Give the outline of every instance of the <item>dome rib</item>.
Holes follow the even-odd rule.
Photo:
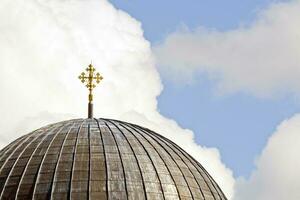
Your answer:
[[[150,130],[137,125],[110,119],[75,119],[46,126],[16,140],[0,151],[0,199],[85,199],[89,200],[102,199],[151,200],[155,199],[164,200],[178,199],[191,200],[227,200],[220,188],[203,166],[177,145],[168,139]]]
[[[171,144],[183,154],[195,167],[200,174],[201,174],[199,168],[203,171],[208,178],[210,180],[205,180],[206,184],[209,185],[208,182],[212,183],[212,185],[217,192],[219,199],[227,198],[223,192],[220,188],[218,184],[216,183],[212,177],[202,165],[190,155],[186,152],[180,147],[172,141],[169,139],[157,134],[159,138],[160,137],[163,138],[167,141],[169,142],[169,146]],[[156,134],[156,133],[150,130],[148,131],[154,134]]]
[[[25,172],[27,171],[28,167],[31,162],[33,157],[39,149],[40,145],[44,143],[47,137],[48,139],[49,135],[49,131],[51,133],[53,130],[50,129],[53,128],[55,130],[59,128],[51,127],[50,125],[50,127],[43,129],[39,129],[42,131],[44,136],[38,144],[34,149],[34,150],[31,154],[22,172],[20,180],[17,185],[16,189],[16,192],[14,192],[15,190],[12,190],[10,193],[11,197],[18,196],[15,194],[19,194],[19,193],[21,186],[22,181],[23,183]],[[32,190],[33,192],[33,187]]]
[[[109,130],[110,133],[114,141],[115,145],[117,149],[119,159],[122,167],[122,171],[124,179],[125,185],[124,183],[124,187],[126,195],[126,199],[128,199],[128,193],[127,184],[125,170],[123,162],[123,157],[120,152],[120,144],[118,144],[118,142],[114,133],[111,129],[109,125],[106,122],[104,123]]]
[[[148,141],[149,145],[150,143],[151,145],[155,150],[161,159],[164,163],[164,164],[166,167],[175,186],[177,192],[177,196],[179,194],[179,190],[177,184],[174,179],[173,174],[170,170],[167,164],[166,163],[164,158],[162,158],[161,153],[163,152],[158,152],[158,150],[156,150],[160,148],[157,148],[156,148],[152,142],[144,136],[138,131],[137,130],[137,129],[133,127],[129,124],[125,124],[127,125],[133,129],[137,133],[147,141]],[[173,161],[173,164],[174,162],[176,166],[176,163],[170,155],[169,158],[169,159]],[[190,190],[189,191],[191,195],[192,199],[194,199],[194,198]],[[187,185],[187,182],[185,178],[186,177],[183,177],[186,183]],[[177,164],[178,169],[181,171],[182,170],[178,167],[178,166]],[[183,176],[183,173],[181,172],[182,174]]]
[[[137,137],[139,136],[137,136],[132,132],[134,131],[129,130],[128,127],[126,129],[132,134],[142,147],[146,153],[150,160],[155,172],[156,176],[158,180],[160,189],[161,189],[161,193],[159,194],[161,194],[163,199],[165,199],[165,195],[163,191],[164,191],[161,178],[159,175],[157,167],[154,163],[154,161],[152,157],[153,155],[149,153],[149,150],[145,147],[147,146],[142,143],[144,142]],[[125,128],[122,124],[121,126]],[[145,191],[147,191],[146,189]]]
[[[90,170],[89,167],[90,159],[89,153],[90,155],[90,151],[89,145],[85,144],[89,141],[90,134],[89,133],[90,125],[89,119],[85,119],[80,125],[76,134],[75,143],[72,156],[70,176],[68,187],[67,198],[70,199],[81,199],[85,198],[88,199],[89,195],[89,175]],[[89,158],[87,161],[86,158],[87,157]],[[81,180],[80,177],[84,177]],[[83,156],[87,154],[89,155],[85,156]],[[88,148],[85,147],[88,146]]]
[[[17,147],[12,153],[7,161],[9,161],[10,158],[16,156],[16,160],[13,163],[11,168],[9,168],[8,174],[6,178],[5,179],[4,186],[6,186],[11,177],[12,172],[18,162],[21,155],[23,155],[28,146],[29,146],[35,142],[40,137],[44,135],[38,134],[37,135],[33,135],[27,138],[27,139],[17,146]],[[4,187],[1,193],[0,198],[1,199],[6,197],[3,196],[5,192],[7,187]],[[18,151],[20,148],[20,153],[19,155],[15,155]]]
[[[149,133],[150,133],[159,137],[163,139],[163,143],[165,139],[167,142],[168,140],[169,144],[165,142],[166,144],[166,145],[170,146],[170,144],[172,144],[174,149],[175,147],[180,153],[184,155],[186,159],[188,159],[191,164],[195,167],[198,172],[203,178],[210,191],[214,196],[215,199],[222,199],[221,195],[222,196],[226,196],[224,194],[217,184],[213,179],[209,173],[207,171],[199,162],[194,159],[186,152],[180,147],[172,141],[165,137],[156,133],[151,130],[147,129]],[[211,182],[214,189],[218,196],[219,197],[215,197],[215,195],[213,191],[211,190],[211,186],[209,186],[208,182]],[[204,172],[207,177],[207,178],[204,177],[201,173],[199,169],[198,169],[199,167]],[[143,129],[145,128],[141,127],[139,128]],[[183,157],[181,156],[180,156],[181,158]],[[207,180],[208,177],[209,180]],[[170,148],[172,148],[171,146]]]
[[[203,171],[206,176],[201,175],[204,179],[210,191],[213,195],[215,199],[221,199],[221,197],[219,193],[219,191],[217,191],[214,181],[213,183],[212,180],[210,176],[202,166],[200,166],[201,170]],[[199,168],[199,166],[195,164],[193,164],[199,173],[201,174],[201,173],[198,168]],[[187,154],[181,150],[180,149],[181,153],[183,153],[186,157],[187,155]],[[211,181],[213,188],[207,183]],[[193,163],[195,161],[193,161],[189,159],[188,160]],[[217,198],[216,196],[217,194]]]
[[[22,172],[20,180],[17,187],[16,194],[18,194],[20,187],[20,183],[22,183],[24,176],[26,169],[27,171],[28,166],[32,159],[34,154],[35,154],[38,149],[43,142],[44,142],[48,135],[46,134],[44,134],[44,136],[41,140],[37,145],[33,152],[31,154],[29,158],[27,163],[26,163],[25,167]],[[46,131],[47,130],[42,131],[45,133]]]
[[[110,123],[114,125],[124,137],[131,150],[131,151],[133,154],[136,162],[138,166],[139,171],[142,178],[141,182],[142,180],[142,183],[144,192],[144,196],[146,200],[148,199],[145,190],[146,192],[145,181],[145,177],[143,175],[141,167],[135,152],[134,149],[129,141],[127,137],[124,133],[112,120],[108,120]],[[96,118],[97,122],[99,121]]]
[[[3,160],[7,154],[9,154],[15,149],[14,147],[18,145],[23,141],[21,140],[27,136],[28,135],[25,135],[21,137],[12,142],[1,150],[0,153],[1,154],[0,158],[0,162],[2,165],[4,161]],[[2,167],[2,166],[1,164],[0,171]]]
[[[185,162],[182,158],[178,152],[171,147],[169,148],[173,150],[172,151],[176,152],[176,153],[183,162],[182,163],[188,168],[190,173],[195,177],[186,163],[190,163],[189,162]],[[214,194],[214,193],[211,189],[205,178],[200,172],[200,171],[197,170],[200,175],[203,179],[206,184],[208,189],[210,190],[210,191],[212,195],[213,193],[214,199],[217,199]],[[141,127],[137,127],[146,134],[148,134],[149,132],[152,136],[159,137],[157,134],[153,134],[152,131],[148,131],[148,133],[142,128]],[[200,190],[202,195],[204,195],[201,197],[206,198],[204,197],[205,195],[202,190],[200,186],[199,188]],[[160,140],[163,142],[167,145],[168,146],[170,145],[166,143],[163,141],[165,140]],[[199,185],[198,181],[196,181],[197,185]],[[197,168],[192,164],[192,165],[194,167],[195,167],[196,170]],[[164,148],[163,145],[162,147]],[[178,150],[177,147],[176,149]],[[185,179],[185,176],[184,177]]]
[[[177,152],[176,152],[171,148],[170,148],[168,144],[161,140],[160,142],[154,135],[153,136],[150,132],[148,133],[139,127],[136,127],[140,130],[146,135],[147,135],[157,142],[160,146],[162,148],[166,151],[178,168],[183,176],[184,179],[186,183],[189,187],[188,187],[193,199],[196,198],[194,192],[192,192],[190,183],[188,182],[186,177],[185,177],[183,172],[179,165],[179,164],[169,151],[170,150],[167,150],[165,146],[160,143],[162,142],[177,156],[181,159],[183,165],[185,165],[188,170],[193,176],[194,180],[196,178],[190,169],[188,165],[186,165],[182,159]],[[201,188],[197,181],[196,182],[202,198],[204,198],[204,196]]]
[[[88,180],[87,185],[88,183],[87,189],[88,187],[87,194],[87,198],[90,199],[90,195],[89,192],[90,188],[91,174],[91,128],[89,123],[88,128],[88,136],[89,152],[89,161],[88,176]]]
[[[22,141],[16,145],[14,149],[11,153],[6,159],[5,163],[1,167],[0,171],[6,173],[6,177],[4,179],[4,183],[1,184],[1,199],[6,199],[11,197],[11,195],[6,195],[8,194],[12,194],[14,198],[17,188],[12,188],[9,186],[15,182],[14,178],[16,178],[11,174],[13,173],[20,174],[20,170],[22,174],[25,168],[25,166],[22,171],[22,167],[16,167],[17,164],[24,162],[20,157],[24,156],[25,157],[27,156],[23,155],[27,150],[31,154],[33,153],[29,151],[32,151],[32,148],[27,148],[31,145],[35,145],[35,141],[40,139],[44,137],[43,133],[46,133],[42,130],[37,130],[30,134]],[[8,170],[2,170],[5,165],[7,169],[8,167]],[[10,160],[12,164],[7,164]],[[35,149],[35,146],[33,146],[33,149]],[[14,169],[18,169],[14,171],[13,172]]]
[[[58,167],[61,157],[66,140],[68,137],[71,131],[74,127],[74,123],[73,123],[70,128],[65,135],[63,139],[62,145],[59,148],[59,152],[56,164],[54,170],[50,187],[50,196],[53,196],[54,190],[53,184],[54,184],[56,176],[57,176],[57,171]],[[79,127],[77,132],[79,132],[80,128]],[[82,121],[82,125],[84,122],[85,121]]]
[[[174,148],[175,147],[181,154],[185,154],[185,155],[188,159],[198,172],[203,178],[210,192],[210,194],[213,194],[214,199],[222,199],[222,198],[218,192],[220,192],[225,196],[223,192],[220,189],[217,191],[216,187],[219,188],[217,187],[219,186],[215,186],[215,182],[213,181],[211,177],[208,173],[202,166],[202,165],[198,163],[196,164],[192,164],[193,160],[189,159],[191,156],[188,154],[183,150],[176,144],[170,140],[148,129],[141,127],[137,125],[133,125],[129,123],[125,122],[121,122],[131,127],[135,127],[140,130],[145,134],[148,135],[150,134],[155,137],[161,138],[161,141],[165,143],[165,144],[169,146],[171,145],[167,143],[163,140],[167,140],[170,144],[171,142]],[[198,168],[200,165],[201,170],[202,170],[206,173],[204,174],[208,177],[204,177],[201,173]],[[211,185],[210,187],[208,183],[208,182],[212,181],[213,185],[212,184],[214,191],[211,189]],[[202,194],[204,195],[202,191],[201,187],[198,188],[200,189]],[[174,151],[174,150],[171,146],[170,148]],[[162,144],[161,146],[163,148],[164,148]],[[182,159],[182,156],[179,157]],[[186,163],[184,160],[183,163]],[[199,186],[198,180],[197,183]],[[209,198],[210,197],[205,197],[207,198]],[[208,178],[209,180],[206,179]],[[203,197],[204,199],[204,196],[202,196]],[[168,152],[167,150],[166,152]],[[218,196],[215,196],[216,195]]]
[[[42,179],[41,177],[45,176],[43,172],[42,174],[41,172],[43,169],[47,156],[49,156],[48,151],[49,153],[49,149],[51,149],[54,142],[59,134],[63,131],[66,126],[67,128],[69,124],[65,124],[59,128],[57,129],[59,130],[53,129],[56,130],[52,132],[55,134],[49,135],[47,136],[50,137],[50,141],[47,147],[40,163],[38,166],[37,173],[35,177],[34,176],[35,183],[33,189],[33,194],[32,198],[37,198],[39,197],[35,197],[39,195],[39,191],[41,188],[43,192],[44,187],[43,189],[40,185],[39,180]],[[47,197],[50,197],[51,195],[51,190],[49,191],[48,189],[47,193]],[[53,175],[52,173],[51,180],[53,180],[54,173]],[[51,184],[54,182],[52,181],[49,183]],[[47,187],[49,186],[44,185]],[[41,185],[43,186],[42,183]],[[51,137],[52,136],[54,137]]]
[[[1,166],[0,171],[2,171],[4,167],[7,163],[9,159],[10,159],[20,146],[21,145],[27,141],[28,139],[29,141],[29,137],[24,140],[21,140],[25,137],[20,138],[22,139],[16,139],[18,140],[8,145],[8,148],[3,148],[6,149],[2,152],[1,159]],[[5,184],[3,184],[0,189],[2,190],[2,186]],[[5,161],[2,160],[5,159]]]
[[[147,150],[144,147],[142,143],[134,136],[132,132],[129,131],[129,132],[132,136],[136,138],[136,139],[145,151],[147,154]],[[141,180],[143,184],[143,188],[145,188],[144,178],[142,174],[142,170],[140,170],[139,171],[140,176],[141,174],[141,179],[143,180]],[[119,132],[124,136],[124,138],[126,137],[124,131],[123,131],[118,128]],[[149,157],[153,167],[154,167],[155,171],[156,170],[155,165],[153,163],[151,158]],[[105,119],[101,119],[103,120],[112,124],[113,124],[112,121]],[[137,158],[136,160],[137,166],[140,168],[139,166],[140,164]],[[143,189],[143,193],[145,197],[146,195],[146,189]],[[130,146],[132,146],[129,143],[127,144]],[[135,154],[134,151],[133,154]],[[127,184],[126,181],[125,184]],[[108,127],[107,123],[106,124]],[[148,155],[150,156],[149,153]]]
[[[173,176],[173,174],[169,168],[167,162],[166,164],[166,160],[162,157],[163,153],[159,151],[160,149],[155,147],[155,145],[148,139],[142,134],[135,129],[134,127],[130,126],[131,127],[134,129],[136,133],[137,133],[143,138],[151,145],[162,161],[168,172],[169,173],[175,187],[174,187],[178,196],[179,192],[177,184]],[[171,156],[167,158],[165,159],[168,159],[169,161],[173,161],[173,160]],[[173,163],[175,163],[174,161]]]
[[[106,197],[107,199],[109,195],[108,192],[108,177],[107,162],[105,154],[106,155],[105,147],[104,149],[104,144],[103,135],[100,127],[100,123],[98,119],[96,119],[94,120],[98,123],[97,124],[99,131],[102,145],[103,155],[104,153],[103,157],[105,166],[105,173],[106,179],[105,183],[106,181],[105,188]]]

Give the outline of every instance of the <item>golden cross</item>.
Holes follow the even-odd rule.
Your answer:
[[[93,99],[93,90],[96,86],[97,83],[98,85],[103,78],[100,74],[101,73],[96,73],[96,69],[90,64],[86,70],[89,73],[82,72],[79,77],[82,83],[86,83],[86,87],[88,88],[89,92],[89,102],[88,117],[91,118],[93,117],[93,103],[92,105]],[[96,83],[94,82],[95,80],[96,82]]]

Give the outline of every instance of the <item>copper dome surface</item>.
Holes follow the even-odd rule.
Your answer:
[[[0,151],[0,185],[1,199],[125,199],[150,200],[154,199],[171,200],[182,199],[186,200],[191,199],[221,200],[227,199],[217,184],[204,168],[194,159],[176,144],[162,136],[148,129],[132,124],[115,120],[103,119],[75,119],[46,126],[19,138]]]

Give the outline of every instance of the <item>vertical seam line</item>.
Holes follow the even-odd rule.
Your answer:
[[[78,129],[76,137],[74,149],[72,163],[70,178],[69,183],[69,190],[67,198],[70,199],[71,199],[72,189],[72,185],[74,166],[75,158],[77,151],[76,151],[78,143],[78,139],[79,133],[82,127],[85,122],[85,121],[84,119]]]
[[[49,149],[54,140],[61,131],[66,124],[63,124],[55,134],[51,140],[51,141],[48,146],[44,154],[40,164],[39,163],[39,167],[34,179],[34,187],[32,195],[32,199],[36,199],[34,197],[37,185],[37,183],[39,179],[40,175],[40,171],[46,156]]]
[[[146,190],[144,177],[142,172],[140,164],[133,149],[133,148],[128,139],[118,126],[116,126],[115,122],[111,121],[113,120],[107,120],[112,124],[121,132],[128,144],[134,156],[138,166],[140,173],[140,174],[142,178],[143,190],[144,190],[145,198],[147,200],[147,197]]]
[[[47,133],[46,129],[42,134],[45,134],[41,141],[39,143],[35,148],[31,155],[30,156],[30,157],[27,163],[26,164],[26,165],[22,172],[20,180],[18,183],[16,194],[15,199],[17,199],[18,193],[20,189],[21,184],[23,180],[25,173],[26,172],[30,162],[31,162],[31,161],[37,150],[43,142],[44,142],[48,135],[45,133]]]
[[[139,127],[138,128],[146,134],[150,136],[152,138],[157,141],[159,141],[163,143],[169,147],[181,160],[191,173],[193,176],[200,190],[201,194],[204,199],[205,200],[205,197],[201,188],[201,187],[196,179],[194,174],[191,170],[189,166],[185,163],[181,156],[169,145],[171,144],[166,143],[164,140],[156,138],[157,136],[150,132],[147,132]],[[166,149],[162,144],[159,145],[163,148],[164,148],[167,153],[172,157],[173,157]],[[177,162],[173,159],[176,164],[180,170],[182,172],[180,167],[178,166]],[[186,179],[183,173],[182,173],[185,180],[186,180]],[[186,181],[188,185],[190,184]]]
[[[58,155],[56,166],[55,166],[53,175],[50,188],[50,198],[48,199],[52,199],[52,196],[54,192],[54,188],[53,186],[57,172],[57,168],[59,164],[61,157],[64,145],[65,145],[65,142],[69,134],[74,126],[75,123],[73,121],[72,125],[68,131],[65,136],[62,144],[60,148],[59,157]]]
[[[18,139],[13,142],[12,142],[1,150],[1,154],[2,154],[0,158],[0,161],[3,162],[3,165],[2,164],[0,171],[2,168],[2,167],[6,162],[6,161],[9,156],[2,161],[1,160],[8,154],[9,154],[13,153],[13,150],[12,149],[14,149],[14,147],[18,148],[19,144],[20,144],[25,140],[23,139],[27,137],[24,136],[19,138]],[[36,130],[35,132],[31,133],[33,134],[37,132]],[[30,137],[30,136],[31,135],[27,136]],[[11,150],[12,150],[11,152],[10,150]]]
[[[16,159],[12,167],[10,168],[9,173],[6,178],[1,194],[0,197],[1,200],[3,198],[4,190],[5,192],[5,187],[8,181],[15,166],[18,162],[18,160],[25,151],[29,145],[33,143],[35,141],[41,136],[43,132],[40,133],[35,135],[34,139],[27,144],[19,154]],[[29,141],[27,140],[31,137],[29,136],[26,141]],[[23,144],[22,142],[22,145],[26,143],[25,141]],[[17,147],[19,148],[22,146]],[[15,151],[14,152],[15,154]]]
[[[208,173],[205,169],[200,163],[196,161],[197,165],[195,163],[195,159],[191,157],[191,156],[175,143],[167,138],[154,132],[150,130],[150,131],[169,142],[177,149],[184,154],[197,170],[200,175],[202,176],[204,181],[208,187],[212,194],[215,199],[216,199],[215,195],[212,191],[210,186],[209,185],[207,181],[203,176],[199,170],[198,168],[199,166],[201,170],[202,169],[204,173],[208,176],[208,178],[212,183],[213,187],[216,191],[219,197],[222,199],[220,195],[216,189],[214,185],[214,181],[212,181],[209,177]]]
[[[90,133],[91,135],[90,130],[91,132],[90,128],[90,124],[88,124],[88,135],[89,151],[89,161],[88,166],[89,164],[88,173],[88,180],[87,195],[87,200],[89,200],[90,190],[90,182],[91,166],[91,148]]]
[[[25,139],[20,141],[20,143],[18,143],[11,148],[15,147],[13,151],[11,152],[10,153],[5,160],[3,164],[0,169],[0,173],[8,161],[17,150],[18,148],[19,150],[20,146],[24,144],[31,136],[29,136]],[[5,186],[4,184],[1,192],[1,194]],[[37,132],[39,131],[35,131],[33,134],[35,133],[38,134],[35,132]]]
[[[180,155],[167,143],[163,140],[155,137],[155,135],[150,132],[148,132],[144,130],[139,127],[137,128],[139,129],[145,133],[146,134],[150,136],[148,137],[154,138],[152,139],[158,142],[156,143],[160,143],[159,145],[167,152],[176,164],[182,173],[184,178],[186,182],[189,187],[189,189],[192,195],[193,195],[188,182],[181,169],[178,164],[173,157],[161,143],[161,142],[168,146],[180,159],[187,168],[189,171],[193,176],[199,188],[201,194],[204,199],[205,199],[205,197],[201,188],[198,182],[195,177],[194,173],[192,172],[190,168],[184,161]]]
[[[148,151],[145,147],[137,137],[136,135],[122,124],[120,124],[120,125],[131,133],[136,139],[140,144],[146,153],[151,162],[152,165],[155,170],[160,186],[162,193],[163,199],[165,200],[165,196],[164,192],[160,178],[159,174],[158,176],[158,170],[157,172],[156,166],[155,166],[151,156],[150,155]]]
[[[108,186],[108,172],[107,167],[106,154],[104,144],[103,137],[100,126],[98,119],[94,118],[96,120],[100,134],[100,136],[102,144],[104,159],[105,166],[106,180],[106,199],[110,198],[109,197]]]
[[[170,177],[171,177],[177,192],[179,199],[181,199],[177,185],[171,172],[168,166],[165,162],[163,158],[162,158],[160,154],[156,149],[152,143],[142,134],[138,131],[137,130],[135,127],[130,125],[133,129],[147,141],[153,148],[157,153],[164,164],[170,175]],[[174,163],[175,163],[182,174],[183,174],[181,170],[178,166],[176,162],[175,162],[171,156],[170,159],[174,161]],[[192,192],[191,193],[189,186],[188,188],[191,195],[192,199],[194,199]],[[183,175],[185,182],[186,180],[187,186],[188,184],[188,183]],[[155,142],[157,143],[156,140]]]
[[[122,167],[124,177],[125,189],[126,195],[126,199],[128,199],[128,192],[127,187],[126,176],[124,167],[122,158],[118,144],[114,135],[114,134],[111,129],[107,124],[105,121],[105,124],[108,128],[110,132],[114,139],[118,152],[120,159],[120,160]]]

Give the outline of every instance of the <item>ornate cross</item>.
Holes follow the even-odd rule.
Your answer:
[[[96,69],[91,64],[87,67],[89,68],[86,68],[87,74],[84,72],[81,73],[79,77],[82,83],[86,84],[87,89],[88,87],[89,93],[89,97],[88,114],[88,118],[93,118],[93,90],[96,86],[97,83],[98,85],[103,78],[100,74],[101,73],[96,73]],[[94,82],[95,80],[96,82],[96,83]]]

